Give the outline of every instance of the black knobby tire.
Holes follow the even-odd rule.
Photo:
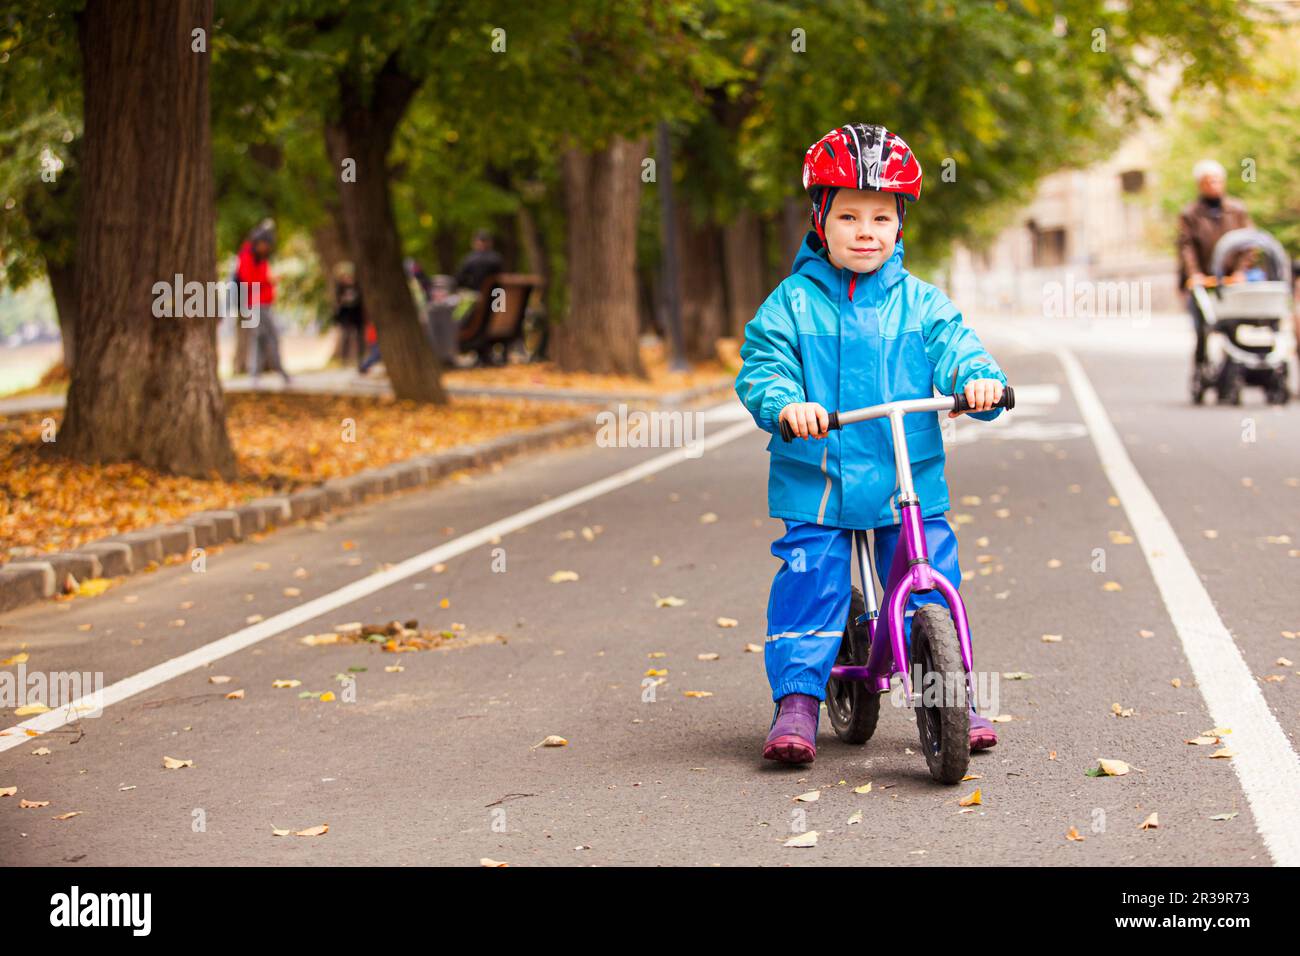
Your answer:
[[[969,703],[966,693],[966,677],[955,627],[946,607],[934,604],[924,604],[915,612],[912,625],[912,675],[916,675],[919,666],[921,680],[913,689],[914,694],[924,694],[928,689],[932,699],[928,704],[925,695],[914,711],[922,749],[932,777],[945,784],[958,784],[966,774],[970,757]]]
[[[840,681],[832,677],[828,680],[826,690],[826,708],[832,728],[840,739],[849,744],[865,744],[873,734],[879,718],[879,693],[871,689],[862,681]],[[856,619],[865,613],[865,600],[860,588],[853,587],[848,618],[835,663],[845,665],[866,666],[870,650],[869,629],[866,622],[860,625],[855,624]]]

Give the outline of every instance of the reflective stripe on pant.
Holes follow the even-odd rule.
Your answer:
[[[774,700],[796,692],[824,699],[825,689],[848,617],[852,580],[852,531],[784,518],[786,533],[772,544],[772,554],[783,560],[771,586],[767,615],[766,670]],[[959,588],[961,575],[957,559],[957,539],[943,515],[923,519],[932,566]],[[875,566],[883,586],[900,536],[900,524],[875,529]],[[947,604],[937,590],[926,594],[912,594],[907,604],[905,628],[910,647],[911,616],[922,603]]]

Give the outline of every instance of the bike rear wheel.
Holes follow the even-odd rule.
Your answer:
[[[833,677],[828,680],[826,688],[826,708],[831,725],[837,736],[846,743],[863,745],[872,735],[877,725],[879,714],[879,693],[869,688],[865,681],[840,681]],[[865,600],[861,590],[853,587],[848,618],[835,663],[842,665],[865,666],[868,660],[870,644],[868,623],[858,625],[854,622],[865,613]]]
[[[915,612],[912,624],[912,674],[916,676],[918,664],[920,671],[920,686],[913,686],[913,693],[921,695],[920,706],[914,708],[921,747],[931,774],[935,780],[948,784],[958,784],[967,772],[970,756],[969,703],[966,692],[966,675],[955,627],[947,609],[938,604],[924,604]]]

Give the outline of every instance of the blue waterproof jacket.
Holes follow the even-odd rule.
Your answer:
[[[858,273],[832,265],[815,233],[809,231],[796,258],[792,274],[773,291],[746,326],[736,391],[760,428],[774,434],[770,441],[769,510],[772,517],[797,519],[840,528],[871,528],[900,523],[899,490],[888,420],[861,421],[830,432],[828,438],[782,441],[777,420],[782,407],[792,402],[817,402],[829,411],[843,411],[898,400],[960,393],[971,378],[994,378],[1006,384],[1006,377],[950,300],[934,286],[911,275],[902,265],[903,243],[899,240],[891,257],[872,273]],[[951,507],[944,475],[945,456],[938,413],[912,413],[903,417],[915,485],[924,518],[941,514]],[[971,416],[990,421],[1003,411],[999,407]]]

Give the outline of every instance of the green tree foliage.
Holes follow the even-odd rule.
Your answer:
[[[1300,64],[1295,57],[1300,45],[1300,26],[1288,24],[1269,29],[1251,57],[1252,71],[1229,85],[1224,91],[1183,97],[1164,126],[1170,137],[1159,168],[1158,187],[1170,224],[1169,236],[1172,243],[1177,211],[1197,195],[1191,174],[1194,163],[1203,158],[1217,159],[1227,169],[1227,193],[1245,202],[1256,225],[1272,233],[1293,256],[1300,255],[1300,153]]]
[[[725,83],[727,101],[744,107],[738,136],[718,136],[715,130],[693,130],[691,159],[726,171],[734,167],[720,155],[729,148],[748,175],[741,183],[762,209],[775,210],[784,198],[799,191],[798,178],[804,150],[826,131],[847,122],[878,122],[900,133],[916,151],[927,176],[923,198],[908,211],[909,249],[933,254],[979,227],[981,212],[1027,198],[1040,176],[1064,166],[1083,165],[1103,155],[1135,118],[1152,111],[1143,87],[1150,72],[1171,61],[1179,64],[1190,87],[1223,82],[1242,69],[1241,39],[1252,34],[1251,23],[1233,0],[1116,4],[1100,0],[1059,0],[1055,2],[987,0],[823,0],[789,3],[714,0],[702,14],[702,33],[744,71]],[[731,180],[731,176],[705,176],[711,184]],[[713,200],[725,214],[727,198]]]
[[[46,3],[42,8],[0,13],[0,266],[6,286],[17,290],[44,274],[48,261],[62,266],[72,260],[75,242],[77,148],[81,130],[80,71],[72,3]]]

